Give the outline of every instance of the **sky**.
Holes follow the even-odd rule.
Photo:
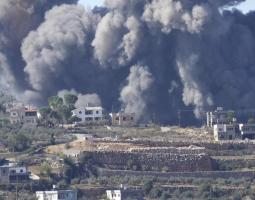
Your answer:
[[[237,8],[241,10],[245,13],[249,12],[251,10],[255,10],[255,0],[246,0],[245,2],[240,4]],[[103,0],[80,0],[80,3],[86,6],[88,6],[93,7],[97,5],[101,5],[103,4]]]
[[[103,0],[80,0],[79,2],[84,5],[87,6],[93,7],[97,5],[102,5],[103,4]]]
[[[245,14],[246,13],[252,10],[255,10],[255,0],[246,0],[245,2],[240,4],[238,7],[238,9],[242,10]]]

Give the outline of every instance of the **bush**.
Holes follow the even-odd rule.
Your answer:
[[[182,198],[184,199],[188,199],[186,198],[191,199],[194,197],[194,192],[190,191],[186,191],[182,193]]]
[[[233,200],[241,200],[242,198],[242,194],[241,196],[240,192],[237,191],[237,193],[236,191],[233,195]]]
[[[166,200],[170,198],[171,196],[167,191],[163,191],[165,192],[162,192],[160,199],[161,200]]]
[[[27,136],[24,134],[20,133],[20,134],[13,135],[8,138],[8,147],[11,151],[15,151],[20,152],[25,150],[29,148],[31,144],[31,139]]]
[[[153,181],[152,180],[148,180],[144,182],[143,189],[145,193],[145,194],[149,194],[153,187]]]
[[[161,197],[162,191],[161,189],[157,187],[158,188],[154,188],[150,191],[149,196],[152,198],[157,198]]]
[[[57,185],[57,188],[62,189],[66,189],[68,186],[67,182],[65,180],[61,180]]]
[[[80,183],[80,179],[79,178],[75,178],[71,180],[71,184],[74,185],[79,184]]]

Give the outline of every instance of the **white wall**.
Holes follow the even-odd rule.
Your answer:
[[[102,107],[87,107],[83,108],[79,108],[72,111],[73,112],[73,116],[75,116],[83,120],[82,121],[82,122],[97,121],[101,121],[103,118],[103,111]]]

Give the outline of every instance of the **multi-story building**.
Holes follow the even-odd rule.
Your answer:
[[[56,191],[58,190],[53,190],[51,191],[38,191],[36,192],[36,196],[38,200],[77,200],[77,191],[75,190],[62,190]]]
[[[112,200],[122,200],[121,190],[108,190],[106,191],[107,199]]]
[[[103,108],[101,107],[85,107],[81,108],[78,108],[72,111],[73,116],[75,116],[81,119],[81,123],[88,122],[99,122],[103,120],[104,120],[103,112]]]
[[[28,172],[26,167],[21,167],[14,165],[9,165],[11,164],[7,165],[0,166],[0,183],[2,184],[15,183],[19,182],[18,183],[22,182],[27,181],[29,180],[30,172]]]
[[[112,125],[115,126],[127,126],[127,127],[131,126],[135,126],[136,124],[135,117],[135,113],[128,113],[121,112],[117,113],[113,113],[111,114],[112,120]]]
[[[6,184],[10,183],[9,176],[9,166],[3,165],[5,166],[0,166],[0,184]]]
[[[19,108],[14,108],[10,109],[10,117],[9,117],[11,124],[15,124],[22,123],[24,119],[25,113],[25,107],[21,107]]]
[[[206,114],[207,120],[207,125],[208,127],[212,127],[216,124],[229,124],[235,120],[228,115],[232,112],[226,111],[224,111],[222,107],[218,107],[215,111],[211,112],[207,112]]]
[[[24,106],[10,109],[10,117],[9,117],[11,124],[21,124],[31,126],[35,126],[37,125],[38,115],[37,109],[30,107],[22,107]]]
[[[9,170],[9,178],[10,182],[23,182],[29,180],[29,178],[30,172],[28,172],[26,167],[20,167],[16,166],[14,167],[10,167]]]
[[[255,124],[239,124],[239,128],[240,134],[242,139],[255,139]]]
[[[235,124],[215,124],[214,127],[214,138],[216,141],[227,140],[232,140],[236,138],[237,130],[237,129]]]

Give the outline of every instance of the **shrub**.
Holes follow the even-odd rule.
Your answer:
[[[153,187],[153,181],[152,180],[148,180],[144,182],[143,189],[145,193],[145,194],[149,194]]]
[[[157,198],[161,197],[162,193],[162,190],[160,188],[156,187],[157,188],[154,188],[150,191],[149,196],[152,198]]]

